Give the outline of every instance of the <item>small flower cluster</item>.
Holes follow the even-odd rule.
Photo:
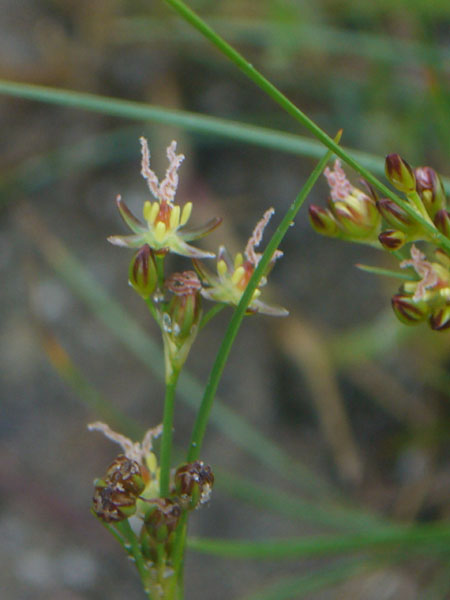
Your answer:
[[[188,243],[207,235],[221,223],[221,218],[214,218],[202,227],[190,229],[186,227],[192,212],[192,203],[187,203],[182,207],[174,203],[178,182],[178,170],[185,156],[176,153],[176,142],[172,142],[167,149],[169,165],[162,183],[150,167],[150,154],[147,141],[141,137],[142,162],[140,171],[156,201],[143,203],[143,221],[136,217],[119,196],[116,200],[120,215],[134,234],[125,236],[115,235],[107,239],[116,246],[138,248],[129,265],[129,283],[144,300],[153,305],[153,314],[157,319],[162,331],[166,355],[166,363],[178,369],[184,362],[198,331],[202,315],[201,297],[225,305],[237,306],[261,255],[254,250],[260,244],[264,230],[275,210],[269,209],[258,223],[246,246],[244,254],[237,254],[233,262],[223,246],[218,251],[217,276],[212,275],[201,263],[200,259],[213,258],[214,254],[195,247]],[[247,312],[252,313],[258,312],[276,316],[284,316],[288,314],[285,309],[268,305],[260,299],[261,289],[265,284],[268,273],[275,262],[283,253],[276,251],[264,277],[255,291]],[[191,258],[195,269],[164,276],[164,259],[168,252]]]
[[[169,496],[162,498],[159,494],[159,471],[156,457],[152,450],[153,440],[161,434],[161,426],[148,431],[141,443],[135,443],[121,434],[114,432],[105,423],[97,422],[87,426],[92,431],[99,431],[121,446],[123,451],[108,468],[105,477],[94,482],[93,511],[96,516],[107,524],[115,524],[135,515],[141,522],[140,531],[138,537],[143,555],[151,568],[162,560],[161,550],[162,548],[165,567],[170,566],[171,552],[176,528],[183,513],[196,509],[208,502],[214,482],[214,476],[210,467],[201,461],[183,464],[175,471]]]
[[[310,223],[318,233],[348,241],[370,244],[391,252],[400,258],[397,252],[410,242],[410,257],[400,261],[400,268],[412,268],[415,272],[392,299],[392,305],[396,315],[402,323],[413,324],[427,321],[432,329],[441,331],[450,327],[450,255],[440,248],[434,250],[435,261],[428,261],[425,256],[413,243],[421,241],[434,243],[435,239],[421,224],[390,198],[379,198],[373,189],[363,180],[364,191],[352,185],[348,180],[341,166],[340,161],[336,160],[333,170],[326,168],[324,173],[330,187],[330,197],[327,209],[312,205],[309,209]],[[413,170],[408,163],[397,154],[392,154],[386,157],[385,170],[386,176],[394,187],[405,196],[405,200],[417,214],[435,230],[450,239],[450,214],[444,189],[438,174],[430,167],[419,167]]]
[[[200,260],[215,257],[213,253],[196,248],[190,243],[212,232],[222,221],[216,217],[200,228],[188,228],[193,206],[189,201],[182,207],[174,202],[178,184],[178,170],[185,157],[176,153],[176,142],[172,142],[167,149],[168,167],[162,182],[150,167],[150,154],[147,141],[141,137],[141,172],[155,200],[144,202],[141,219],[135,216],[119,196],[116,201],[119,213],[133,234],[109,236],[108,241],[115,245],[135,249],[128,271],[129,284],[146,302],[162,333],[166,374],[166,391],[171,390],[172,398],[166,396],[163,432],[161,427],[148,431],[140,445],[113,431],[103,423],[94,423],[88,428],[103,432],[108,438],[120,444],[123,451],[108,468],[104,477],[95,481],[92,512],[121,535],[121,523],[131,517],[139,522],[135,545],[146,564],[146,573],[140,572],[145,587],[153,588],[155,598],[165,597],[164,590],[178,565],[174,557],[174,543],[180,529],[180,518],[208,501],[214,481],[212,469],[199,460],[181,465],[173,474],[169,473],[172,429],[171,404],[179,374],[200,328],[224,305],[238,305],[262,256],[256,249],[262,241],[263,233],[274,211],[270,208],[257,224],[244,250],[232,261],[224,247],[219,248],[216,277],[204,267]],[[276,250],[247,308],[247,313],[264,313],[281,317],[288,313],[284,309],[266,304],[260,297],[269,271],[282,253]],[[176,254],[190,259],[193,265],[183,272],[165,273],[168,254]],[[152,447],[153,439],[162,432],[160,469]],[[203,317],[202,303],[205,299],[219,304]],[[134,557],[132,543],[128,549]]]

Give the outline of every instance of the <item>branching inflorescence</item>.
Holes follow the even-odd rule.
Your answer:
[[[161,183],[150,166],[150,154],[147,141],[141,137],[142,162],[140,171],[156,201],[144,203],[141,220],[134,215],[119,196],[117,204],[121,217],[133,233],[126,236],[112,236],[107,239],[114,245],[137,249],[129,265],[129,283],[146,302],[152,315],[161,329],[164,349],[166,380],[163,425],[149,430],[141,443],[136,443],[99,422],[90,425],[89,429],[99,431],[121,446],[123,451],[108,468],[103,478],[96,480],[92,512],[109,527],[117,528],[116,535],[121,535],[120,526],[131,517],[138,522],[137,535],[129,528],[128,535],[134,536],[134,544],[128,540],[127,548],[131,548],[149,598],[176,598],[178,585],[175,558],[188,512],[199,507],[209,500],[214,478],[211,468],[200,460],[182,464],[175,470],[170,469],[175,387],[181,370],[200,328],[222,307],[238,305],[262,255],[255,250],[261,242],[264,230],[274,212],[272,208],[266,211],[251,235],[244,250],[232,260],[223,245],[218,250],[217,275],[210,274],[200,260],[216,256],[189,244],[214,230],[222,220],[216,217],[202,227],[193,230],[186,227],[192,213],[192,203],[187,203],[182,207],[174,203],[178,180],[178,170],[185,156],[176,153],[176,142],[172,142],[167,149],[169,166]],[[260,299],[269,272],[282,253],[276,250],[247,307],[247,314],[262,313],[283,317],[288,314],[285,309],[267,304]],[[166,274],[166,257],[172,253],[191,259],[194,269]],[[202,299],[214,301],[216,305],[203,317]],[[152,447],[153,440],[162,435],[159,461]]]
[[[416,220],[392,200],[388,198],[379,198],[371,186],[362,181],[365,191],[353,186],[348,180],[338,159],[333,170],[328,168],[324,172],[330,187],[330,198],[327,209],[312,205],[309,209],[310,220],[314,229],[321,234],[345,240],[373,245],[393,253],[400,259],[400,269],[410,269],[410,281],[406,281],[392,299],[392,305],[397,318],[405,324],[414,324],[426,321],[434,331],[442,331],[450,327],[450,254],[436,245],[436,238],[422,227],[420,221]],[[416,214],[424,220],[436,231],[450,239],[450,214],[444,189],[437,173],[430,167],[420,167],[413,170],[398,154],[391,154],[386,159],[385,171],[389,180],[396,189],[404,194],[405,198]],[[415,242],[427,242],[436,260],[429,261],[423,252],[416,247]],[[410,258],[401,255],[400,250],[404,250],[410,243]]]

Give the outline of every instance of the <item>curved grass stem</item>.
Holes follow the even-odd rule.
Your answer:
[[[276,102],[289,114],[311,132],[317,139],[362,176],[385,196],[389,198],[399,206],[423,228],[431,237],[435,244],[450,253],[450,240],[436,229],[429,221],[419,214],[410,203],[402,199],[394,193],[360,164],[356,161],[316,124],[281,92],[238,52],[221,37],[181,0],[162,0],[167,4],[171,6],[181,17],[196,29],[225,55],[229,59],[250,79],[261,89]]]
[[[237,334],[248,306],[261,278],[268,267],[269,263],[296,215],[328,161],[332,153],[329,150],[318,164],[310,176],[295,200],[286,213],[283,219],[268,244],[248,284],[232,317],[218,352],[208,380],[200,407],[197,413],[187,457],[187,461],[190,462],[198,459],[217,388],[234,340]]]
[[[171,457],[172,452],[173,424],[175,397],[176,388],[180,371],[181,370],[172,368],[171,374],[166,381],[166,389],[164,405],[163,426],[163,430],[161,443],[160,466],[160,497],[166,497],[169,495],[170,479]]]

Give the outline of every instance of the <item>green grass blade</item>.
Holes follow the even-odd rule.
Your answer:
[[[381,268],[373,266],[361,264],[355,264],[356,267],[362,271],[382,276],[392,277],[397,279],[411,281],[417,281],[417,276],[415,276],[406,272],[401,272],[388,269]]]
[[[365,563],[360,559],[337,564],[330,568],[325,568],[315,572],[291,577],[286,577],[274,583],[267,586],[258,592],[243,596],[240,600],[292,600],[300,598],[307,594],[326,588],[331,587],[354,576],[365,570]]]
[[[273,256],[292,223],[300,208],[325,167],[331,155],[330,150],[324,156],[313,171],[293,203],[284,216],[280,224],[267,245],[251,278],[234,312],[222,341],[210,374],[196,418],[192,434],[190,446],[187,457],[188,462],[197,460],[200,454],[203,440],[217,389],[230,352],[245,315],[247,308],[260,281],[266,271]]]
[[[143,103],[72,91],[5,80],[0,80],[0,94],[82,110],[86,110],[139,121],[150,121],[166,125],[175,126],[206,136],[229,139],[292,154],[319,159],[323,154],[323,145],[316,140],[297,135],[235,121],[217,118],[184,111],[163,108]],[[345,148],[346,153],[362,166],[379,175],[384,175],[384,159],[367,153]],[[26,175],[26,179],[32,187],[39,181],[46,183],[46,170],[41,162],[30,161],[21,176]],[[68,159],[75,154],[70,148],[63,148],[54,153],[54,159],[61,169],[67,168],[66,151]],[[450,178],[443,177],[443,182],[448,193],[450,193]],[[83,151],[76,158],[84,164]],[[137,136],[142,135],[140,129]]]
[[[302,21],[271,21],[256,18],[252,19],[243,17],[235,18],[222,16],[208,18],[211,26],[220,30],[224,36],[236,43],[265,48],[270,47],[275,35],[283,36],[283,47],[297,51],[307,49],[334,56],[355,56],[359,59],[363,57],[373,62],[381,62],[391,64],[401,64],[419,61],[428,64],[445,73],[447,69],[445,62],[450,59],[450,50],[444,46],[430,49],[429,44],[384,35],[334,27]],[[136,16],[116,20],[113,26],[113,35],[118,44],[126,42],[137,43],[148,42],[150,35],[153,43],[167,41],[167,28],[177,27],[177,22],[172,18],[154,18],[146,16]],[[178,27],[176,31],[178,41],[198,43],[198,37],[189,29]]]
[[[197,538],[190,538],[187,543],[190,548],[199,552],[224,557],[238,559],[267,559],[274,560],[336,555],[361,551],[383,549],[392,547],[397,549],[406,550],[422,551],[426,554],[431,554],[436,551],[450,553],[450,525],[443,524],[397,528],[381,528],[377,531],[368,531],[363,534],[334,536],[318,536],[269,541],[261,540],[254,542],[217,539]]]
[[[144,332],[143,328],[106,292],[59,240],[42,227],[33,213],[25,215],[22,222],[31,238],[37,239],[37,246],[47,261],[58,274],[94,313],[125,347],[161,381],[164,382],[164,363],[160,345]],[[299,462],[292,459],[273,442],[243,420],[241,416],[219,401],[213,411],[212,420],[237,446],[244,449],[261,461],[289,479],[297,482],[300,487],[313,493],[333,495],[332,487]],[[178,390],[181,398],[196,411],[203,393],[203,387],[196,378],[185,372],[181,374]]]
[[[433,223],[419,214],[411,204],[394,193],[347,153],[323,130],[281,92],[250,63],[221,37],[198,15],[193,11],[181,0],[162,0],[173,8],[183,19],[196,29],[233,63],[268,96],[273,100],[287,113],[307,129],[330,150],[362,176],[385,196],[389,198],[404,210],[414,221],[420,225],[434,243],[446,251],[450,253],[450,240],[435,227]]]

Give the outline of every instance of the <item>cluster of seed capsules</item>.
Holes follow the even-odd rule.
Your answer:
[[[180,466],[176,471],[171,495],[167,498],[145,498],[145,491],[150,481],[150,474],[137,462],[121,454],[109,465],[104,478],[95,480],[95,487],[92,510],[97,517],[108,524],[118,523],[136,514],[144,520],[140,534],[141,549],[145,558],[152,562],[157,562],[159,553],[162,547],[166,556],[170,556],[175,531],[184,512],[196,509],[208,501],[214,482],[214,476],[211,468],[202,461],[197,461]]]
[[[405,257],[400,263],[401,268],[413,268],[415,273],[392,298],[392,306],[398,319],[406,324],[415,324],[425,321],[436,331],[442,331],[450,327],[450,254],[441,248],[434,249],[433,261],[427,260],[425,255],[414,244],[421,241],[435,244],[436,240],[430,229],[450,239],[450,214],[444,187],[436,171],[428,166],[413,169],[399,154],[391,154],[386,158],[385,169],[386,175],[392,185],[405,196],[405,200],[418,215],[431,226],[428,230],[390,198],[379,198],[373,188],[363,181],[364,190],[355,187],[348,180],[338,160],[333,169],[327,168],[324,173],[330,187],[330,196],[327,208],[310,205],[309,210],[310,223],[318,233],[343,240],[381,246],[399,257],[398,251],[409,243],[411,258]]]

